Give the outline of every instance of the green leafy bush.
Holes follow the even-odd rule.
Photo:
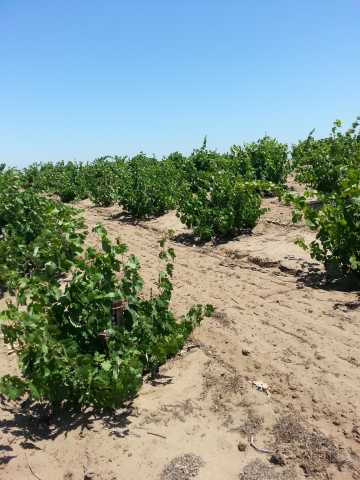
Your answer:
[[[343,167],[337,191],[330,194],[307,192],[301,197],[297,197],[287,194],[287,199],[296,207],[293,216],[294,221],[299,221],[303,216],[310,229],[316,231],[316,239],[307,245],[302,239],[296,243],[309,251],[313,258],[324,263],[328,267],[336,267],[346,273],[351,271],[360,273],[360,170],[356,169]],[[314,198],[314,193],[317,201],[317,208],[307,201],[308,196]]]
[[[48,162],[44,163],[34,163],[27,167],[23,171],[23,188],[30,188],[34,191],[39,192],[45,192],[54,193],[59,182],[59,168],[56,168],[55,164]]]
[[[87,198],[88,194],[86,182],[86,174],[87,166],[76,162],[64,162],[62,161],[54,164],[50,162],[43,164],[34,164],[24,170],[24,174],[23,181],[25,188],[31,187],[34,191],[52,193],[57,194],[63,202],[67,203],[76,200]]]
[[[22,183],[22,172],[21,172],[14,168],[7,168],[5,162],[0,165],[0,195],[7,191],[10,186],[20,186]]]
[[[215,151],[209,150],[207,147],[207,138],[205,137],[201,148],[194,149],[188,159],[188,163],[192,165],[196,172],[212,172],[217,170],[217,166],[222,162],[223,155]]]
[[[305,184],[308,188],[313,188],[323,193],[331,193],[339,189],[344,171],[343,167],[360,168],[360,141],[359,119],[352,124],[352,127],[343,134],[340,129],[341,123],[338,119],[334,124],[330,136],[322,139],[315,139],[312,131],[306,140],[300,142],[292,148],[292,156],[293,168],[295,172],[295,179],[299,182]]]
[[[0,391],[8,397],[14,399],[26,393],[34,400],[45,400],[53,404],[60,404],[65,401],[82,406],[116,407],[136,393],[146,372],[154,372],[169,357],[174,355],[181,349],[189,334],[205,315],[211,314],[213,307],[196,305],[178,322],[169,308],[171,298],[174,251],[170,249],[166,250],[163,241],[160,256],[166,263],[165,270],[159,274],[158,293],[146,299],[142,293],[143,281],[139,274],[140,264],[134,256],[123,258],[127,247],[119,242],[114,244],[108,238],[105,230],[99,226],[95,229],[101,238],[101,251],[89,246],[81,260],[77,261],[72,277],[63,290],[58,282],[42,283],[30,281],[22,286],[18,293],[18,301],[23,305],[23,309],[13,304],[2,315],[4,340],[17,351],[22,377],[6,375],[0,380]],[[117,306],[116,322],[111,316],[114,300]]]
[[[216,151],[208,150],[205,137],[202,147],[194,150],[189,157],[184,157],[180,154],[174,154],[168,159],[174,162],[178,188],[177,194],[177,198],[183,197],[183,191],[191,190],[191,192],[195,193],[202,189],[207,187],[209,175],[227,174],[235,177],[240,176],[245,179],[253,179],[255,178],[249,166],[242,163],[238,157],[231,154],[222,154]]]
[[[55,277],[69,270],[74,259],[81,250],[81,245],[84,239],[84,226],[83,221],[76,210],[48,199],[28,189],[24,190],[20,188],[20,180],[14,176],[9,180],[0,179],[0,285],[11,287],[17,284],[22,277],[34,275],[44,278]]]
[[[86,166],[80,163],[72,162],[68,162],[65,164],[61,161],[58,167],[58,181],[54,192],[60,197],[61,201],[66,203],[71,201],[84,199],[88,197],[88,191],[86,183]]]
[[[90,164],[87,165],[85,177],[86,187],[89,197],[95,205],[105,207],[110,206],[116,202],[118,198],[118,193],[122,186],[125,179],[125,170],[126,166],[125,162],[126,158],[117,156],[113,157],[106,157],[108,156],[96,159]]]
[[[191,228],[196,236],[205,241],[218,237],[226,237],[236,235],[245,229],[253,229],[263,211],[261,207],[261,198],[259,192],[259,185],[255,182],[245,181],[238,177],[223,172],[215,174],[199,174],[197,183],[198,187],[196,193],[190,188],[184,192],[181,198],[177,215],[180,217],[181,221]]]
[[[287,145],[279,142],[274,138],[265,136],[256,142],[250,143],[243,146],[238,146],[234,145],[231,149],[232,156],[238,163],[239,173],[245,177],[272,182],[276,184],[283,184],[286,180],[289,170],[288,149]]]
[[[175,193],[177,190],[176,177],[170,163],[158,161],[154,158],[148,157],[143,154],[139,154],[131,159],[126,165],[126,170],[123,183],[119,191],[119,204],[130,214],[136,218],[146,218],[161,215],[176,206],[176,197]]]

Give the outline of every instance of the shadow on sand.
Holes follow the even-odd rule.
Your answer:
[[[20,445],[24,448],[33,449],[37,448],[33,442],[46,439],[53,439],[62,434],[66,434],[71,431],[80,428],[80,433],[86,430],[93,430],[95,422],[99,421],[109,430],[109,434],[122,438],[130,434],[129,427],[131,423],[131,418],[137,415],[131,401],[125,404],[123,408],[116,410],[98,410],[91,408],[84,410],[77,409],[68,405],[63,405],[61,408],[53,409],[47,404],[32,403],[28,401],[24,401],[23,403],[9,406],[9,404],[2,402],[2,410],[11,415],[11,418],[0,420],[0,429],[4,433],[22,440]],[[0,445],[0,451],[9,451],[9,445]]]
[[[298,287],[300,288],[304,286],[308,287],[317,288],[330,291],[355,292],[360,291],[360,279],[359,275],[353,274],[344,274],[331,268],[329,268],[325,271],[321,269],[317,263],[303,262],[302,265],[302,269],[296,273]]]

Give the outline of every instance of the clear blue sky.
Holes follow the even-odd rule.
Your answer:
[[[337,117],[349,124],[360,112],[360,0],[111,0],[35,0],[0,0],[0,160],[12,165],[23,166],[35,161],[90,160],[102,154],[133,154],[141,150],[160,156],[174,150],[187,152],[200,144],[206,133],[210,147],[225,150],[234,143],[254,140],[266,133],[288,142],[294,142],[316,127],[319,135],[326,134]]]

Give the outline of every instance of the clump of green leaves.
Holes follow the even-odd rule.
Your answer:
[[[298,244],[309,251],[312,258],[324,263],[326,267],[340,269],[343,273],[360,272],[360,169],[342,167],[342,172],[337,191],[330,193],[313,192],[307,191],[304,196],[296,197],[290,194],[286,194],[286,199],[295,206],[293,220],[298,221],[303,218],[310,229],[316,231],[316,239],[307,244],[302,240],[298,240]],[[310,197],[316,200],[316,207],[306,199]]]
[[[259,192],[259,186],[256,182],[244,180],[240,177],[233,176],[224,172],[213,174],[198,174],[197,190],[193,192],[191,186],[182,194],[177,214],[182,222],[192,229],[195,235],[204,241],[220,237],[232,237],[246,230],[252,229],[256,224],[260,216],[264,211],[261,207],[261,198]]]
[[[246,144],[242,146],[235,145],[231,147],[231,153],[234,160],[238,166],[239,174],[249,179],[251,178],[271,182],[275,184],[281,184],[285,183],[289,170],[288,149],[287,145],[279,142],[276,139],[269,136],[265,136],[256,142]]]
[[[208,186],[208,181],[211,175],[230,174],[236,175],[238,172],[234,171],[231,163],[229,157],[223,154],[207,149],[205,140],[202,148],[194,150],[190,156],[189,156],[185,165],[185,181],[190,187],[193,193],[200,191]]]
[[[173,195],[177,188],[175,175],[171,163],[158,161],[154,158],[139,154],[131,159],[126,165],[126,171],[124,177],[124,181],[119,191],[119,204],[123,206],[124,210],[134,217],[141,219],[158,216],[163,214],[174,207],[176,203],[176,195]]]
[[[40,278],[49,278],[56,277],[69,270],[75,257],[79,254],[84,238],[84,225],[78,211],[62,204],[41,196],[30,189],[24,190],[20,187],[20,179],[14,175],[0,178],[0,285],[12,288],[24,277],[28,277],[34,275]]]
[[[201,148],[194,149],[188,159],[189,166],[191,165],[196,172],[213,172],[217,170],[223,159],[223,155],[215,151],[207,149],[207,137],[205,137],[202,144]],[[188,172],[191,172],[190,168]]]
[[[341,180],[346,170],[344,167],[355,168],[360,168],[360,139],[359,118],[353,123],[351,128],[344,132],[341,131],[341,120],[336,120],[329,136],[325,138],[315,139],[313,135],[314,131],[311,132],[306,140],[300,142],[292,148],[292,156],[293,168],[295,172],[295,179],[299,182],[304,184],[309,188],[315,189],[322,193],[331,193],[337,191],[341,188]]]
[[[92,162],[86,164],[74,162],[64,162],[37,164],[31,165],[24,170],[23,175],[23,184],[25,188],[31,188],[35,191],[57,194],[64,203],[79,200],[89,197],[96,205],[105,207],[112,205],[117,199],[118,192],[122,183],[126,157],[113,156],[105,156],[96,159]]]
[[[201,147],[201,148],[194,149],[190,156],[184,157],[177,153],[171,155],[167,158],[175,165],[175,173],[177,179],[178,191],[177,189],[178,198],[181,198],[185,192],[189,190],[193,193],[195,193],[208,185],[208,178],[212,175],[226,174],[234,177],[239,176],[247,180],[254,180],[255,176],[250,164],[243,161],[243,157],[239,157],[232,154],[224,154],[207,148],[207,141],[206,136]]]
[[[212,307],[195,306],[178,322],[169,307],[171,298],[174,251],[166,248],[163,240],[160,256],[165,262],[165,270],[160,273],[157,286],[159,291],[147,298],[143,295],[143,281],[139,273],[140,263],[134,256],[124,257],[126,246],[120,242],[112,243],[102,227],[97,225],[96,229],[101,241],[101,250],[90,247],[85,251],[83,258],[76,261],[72,277],[63,290],[59,282],[23,282],[18,291],[18,301],[22,306],[11,304],[1,317],[4,322],[2,326],[5,341],[17,351],[22,377],[6,375],[0,380],[0,392],[13,400],[26,393],[34,400],[48,401],[54,405],[69,402],[82,406],[116,407],[134,395],[141,384],[143,373],[154,372],[169,357],[176,354],[182,347],[188,336],[205,315],[211,314]],[[119,309],[115,323],[111,315],[114,300]]]
[[[81,163],[71,161],[67,162],[62,161],[56,163],[34,164],[25,169],[23,175],[23,183],[26,188],[31,187],[34,191],[52,193],[58,195],[63,202],[67,203],[76,200],[87,198],[88,194],[86,182],[86,176],[87,166]]]
[[[109,207],[118,200],[118,193],[122,188],[125,178],[125,172],[126,166],[125,162],[126,158],[117,156],[113,157],[109,157],[105,156],[94,160],[91,164],[87,165],[86,172],[86,186],[89,197],[96,206]]]

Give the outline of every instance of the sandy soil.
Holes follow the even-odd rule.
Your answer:
[[[155,280],[159,267],[157,241],[168,228],[175,230],[173,245],[176,251],[173,308],[179,316],[194,303],[212,303],[216,308],[215,317],[204,320],[182,352],[162,367],[160,377],[153,383],[146,382],[134,402],[114,415],[89,412],[80,415],[67,412],[49,419],[43,412],[29,414],[25,406],[14,404],[2,405],[0,412],[0,478],[12,480],[43,479],[60,480],[134,480],[143,479],[252,480],[301,479],[307,477],[329,479],[360,479],[360,293],[346,285],[326,285],[322,269],[292,242],[299,236],[312,237],[305,227],[291,225],[291,211],[272,198],[264,202],[270,208],[252,234],[221,245],[195,245],[191,235],[172,212],[158,219],[134,224],[121,217],[117,208],[93,208],[88,201],[79,202],[90,228],[98,222],[104,223],[112,238],[119,236],[141,260],[143,276],[148,285]],[[1,343],[0,352],[0,374],[16,371],[16,360]],[[268,384],[268,393],[257,388],[252,381]],[[95,241],[91,233],[88,242]]]

